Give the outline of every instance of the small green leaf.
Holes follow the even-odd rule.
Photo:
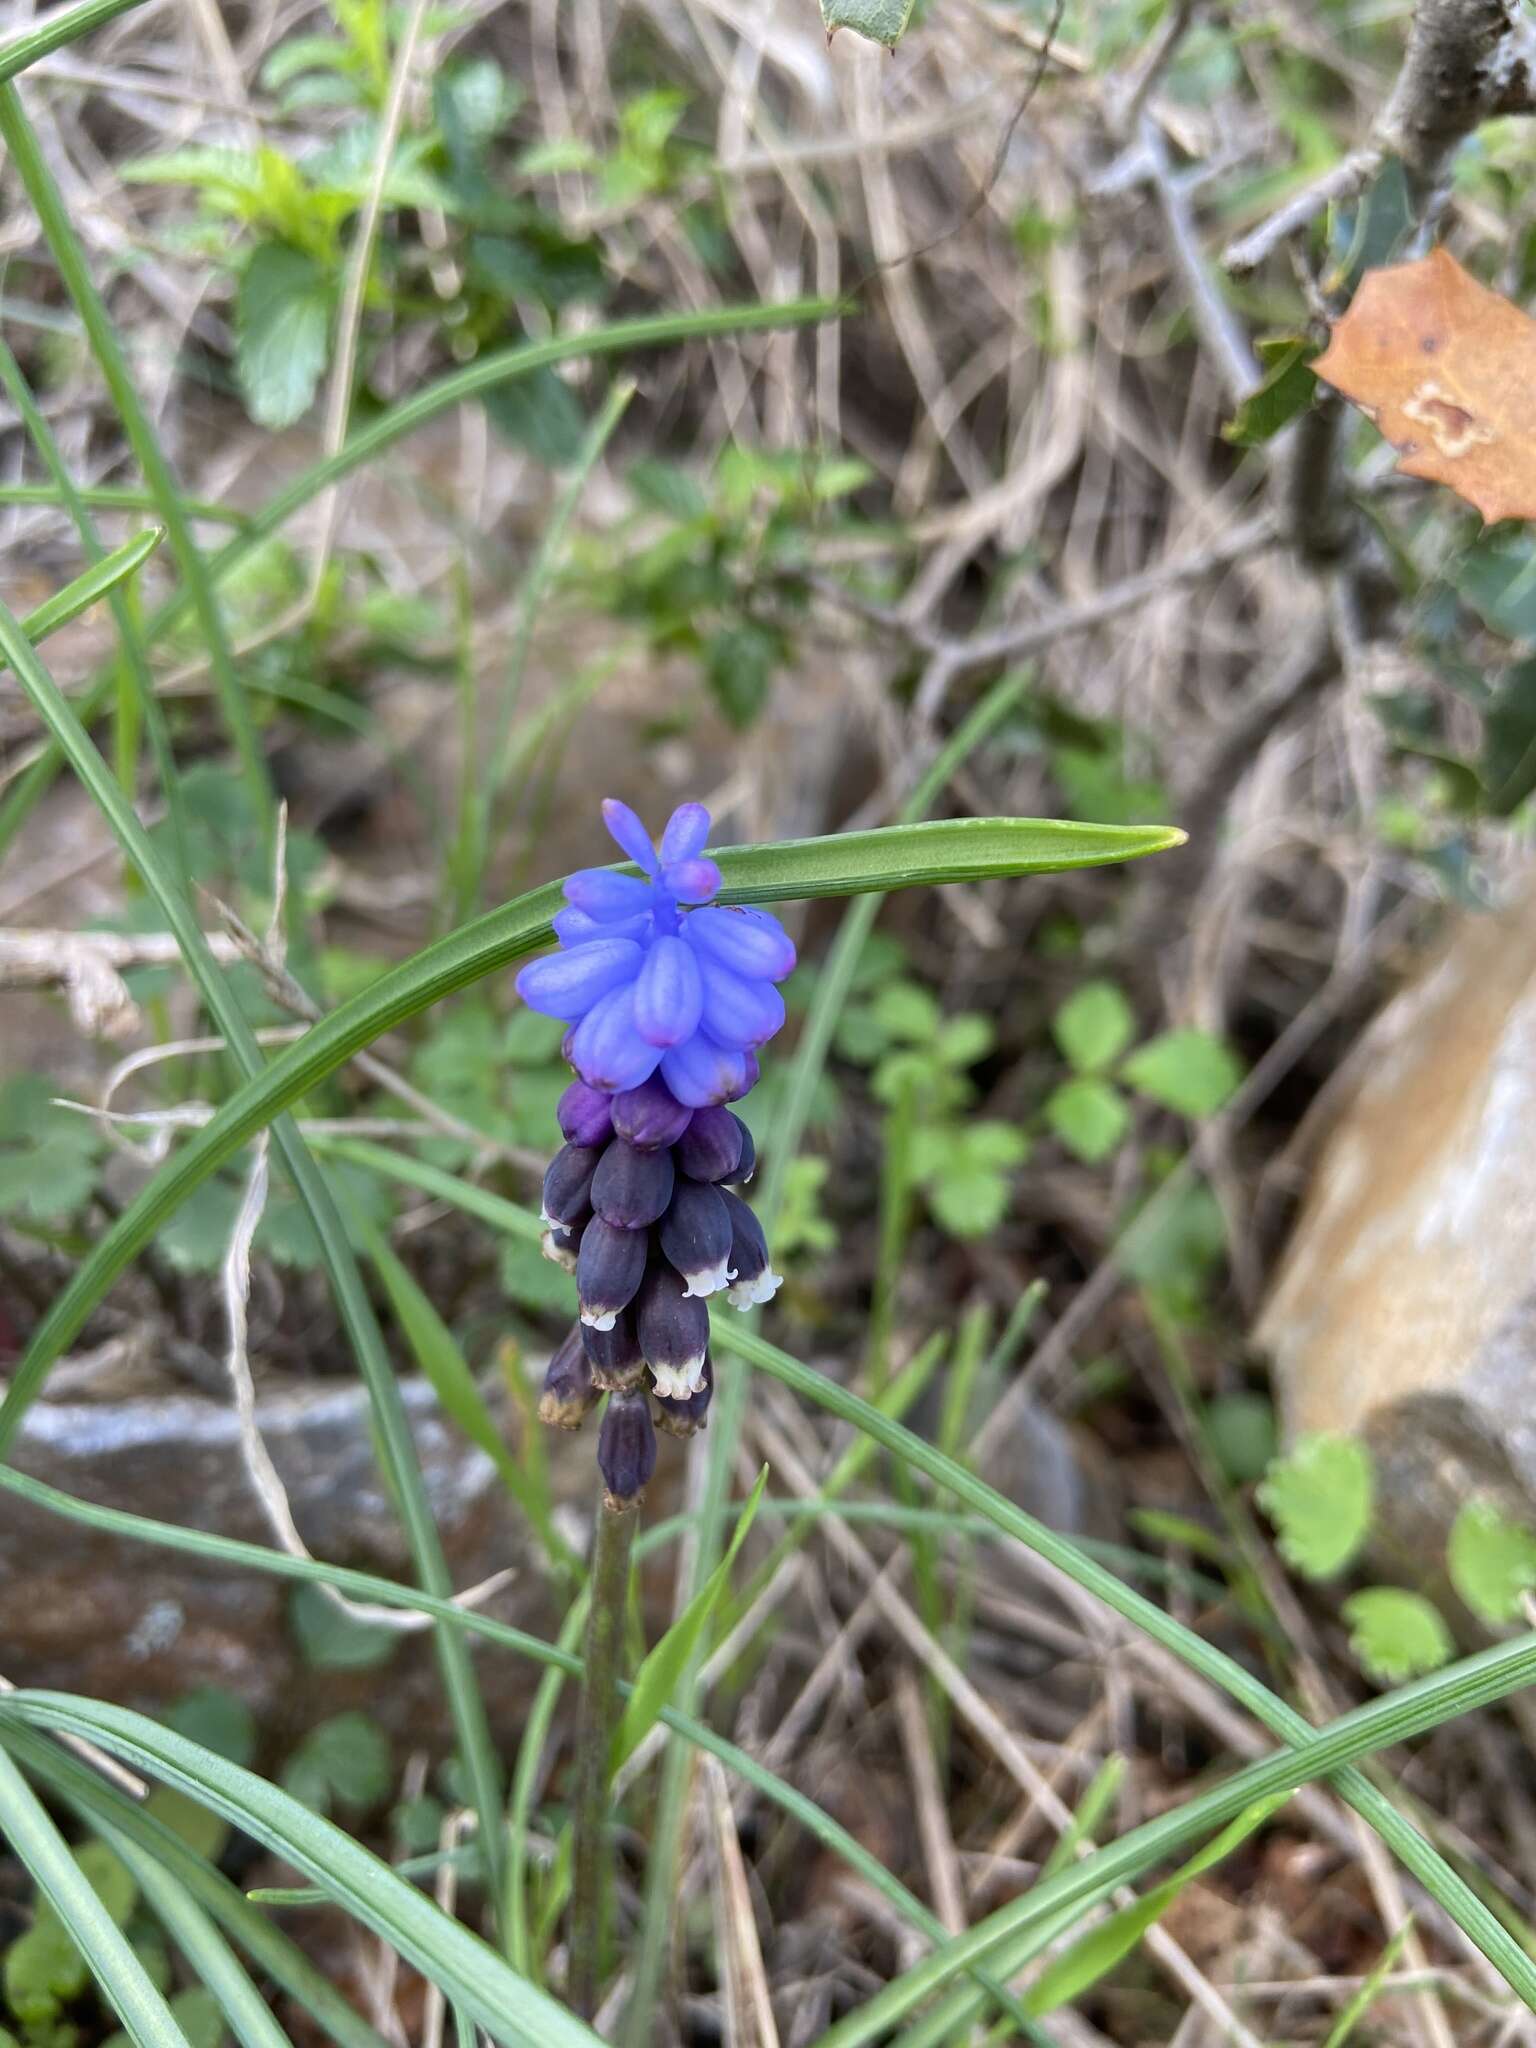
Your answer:
[[[165,1724],[195,1742],[236,1764],[249,1765],[256,1749],[256,1727],[254,1713],[242,1698],[222,1687],[208,1685],[194,1689],[162,1714]]]
[[[1448,1547],[1448,1570],[1453,1587],[1470,1610],[1489,1626],[1502,1626],[1520,1618],[1523,1596],[1536,1588],[1536,1531],[1505,1517],[1490,1503],[1469,1500],[1460,1511],[1451,1532]]]
[[[275,430],[294,424],[309,407],[328,359],[332,298],[330,282],[314,258],[283,242],[262,242],[252,252],[241,275],[236,308],[237,367],[248,411],[258,425]]]
[[[102,1142],[95,1125],[88,1117],[54,1106],[48,1083],[34,1075],[24,1075],[0,1085],[0,1213],[18,1214],[39,1222],[61,1221],[82,1207],[94,1188]]]
[[[485,392],[482,402],[492,424],[502,438],[550,468],[562,468],[576,461],[582,451],[587,425],[580,404],[570,386],[551,369],[543,369],[526,378]]]
[[[987,1167],[1006,1171],[1023,1164],[1031,1150],[1030,1140],[1017,1125],[997,1119],[982,1119],[963,1123],[956,1127],[957,1149],[968,1167]]]
[[[822,20],[830,38],[840,28],[848,28],[860,36],[893,49],[907,29],[912,15],[914,0],[821,0]]]
[[[1304,336],[1283,336],[1259,341],[1258,350],[1266,371],[1259,385],[1242,399],[1233,418],[1222,427],[1223,438],[1238,447],[1257,447],[1271,439],[1311,404],[1317,381],[1309,363],[1317,353],[1316,344]]]
[[[346,1612],[317,1585],[305,1585],[296,1589],[289,1603],[288,1620],[305,1663],[315,1670],[370,1669],[386,1664],[400,1643],[399,1632],[386,1626],[358,1618]]]
[[[1206,1424],[1213,1449],[1228,1479],[1240,1486],[1260,1479],[1277,1453],[1277,1429],[1273,1403],[1266,1395],[1250,1392],[1237,1392],[1216,1397],[1206,1406]]]
[[[1239,1085],[1244,1070],[1234,1054],[1218,1039],[1198,1030],[1180,1030],[1161,1035],[1140,1048],[1123,1064],[1122,1079],[1151,1099],[1187,1117],[1198,1118],[1209,1115],[1223,1105]]]
[[[952,1237],[971,1239],[987,1236],[1000,1224],[1007,1211],[1010,1184],[998,1172],[982,1167],[964,1165],[933,1178],[926,1188],[927,1200],[936,1220]]]
[[[987,1056],[996,1044],[996,1028],[990,1019],[980,1014],[966,1012],[946,1020],[938,1032],[935,1042],[936,1054],[944,1064],[958,1071],[966,1070]]]
[[[1346,1600],[1341,1611],[1350,1631],[1351,1648],[1367,1674],[1382,1684],[1397,1684],[1433,1671],[1450,1661],[1455,1645],[1444,1618],[1430,1602],[1419,1595],[1398,1588],[1376,1587],[1363,1590]]]
[[[893,982],[880,990],[872,1005],[875,1020],[887,1039],[917,1045],[929,1045],[937,1039],[943,1019],[937,1000],[918,983],[903,980]]]
[[[1052,1022],[1052,1031],[1061,1052],[1079,1074],[1097,1073],[1108,1067],[1130,1043],[1135,1031],[1135,1017],[1124,995],[1112,982],[1100,981],[1084,984],[1058,1009]]]
[[[376,1721],[364,1713],[353,1711],[334,1716],[313,1729],[283,1771],[283,1783],[299,1798],[323,1811],[331,1800],[360,1811],[382,1803],[392,1785],[389,1741]]]
[[[776,630],[749,618],[724,627],[710,637],[705,648],[705,671],[709,687],[731,727],[743,732],[753,724],[766,704],[775,672],[784,660],[786,649],[781,635]]]
[[[1326,1579],[1342,1569],[1356,1554],[1369,1532],[1374,1478],[1370,1454],[1356,1439],[1335,1435],[1319,1434],[1301,1438],[1291,1450],[1273,1465],[1258,1491],[1258,1500],[1276,1526],[1280,1554],[1292,1568],[1311,1578]]]
[[[1123,1140],[1131,1124],[1131,1113],[1123,1097],[1111,1082],[1092,1075],[1082,1075],[1059,1086],[1045,1102],[1043,1113],[1049,1126],[1075,1156],[1094,1165],[1110,1155]]]
[[[715,1607],[728,1586],[732,1566],[752,1524],[766,1488],[768,1473],[764,1466],[743,1509],[726,1552],[698,1594],[642,1661],[614,1741],[611,1766],[615,1771],[638,1746],[665,1707],[673,1701],[680,1677],[688,1664]]]

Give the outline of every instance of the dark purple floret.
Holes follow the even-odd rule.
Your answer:
[[[655,1076],[636,1088],[611,1097],[611,1125],[616,1134],[641,1151],[672,1147],[686,1131],[694,1112],[676,1101],[659,1076]]]
[[[731,1266],[735,1269],[736,1278],[728,1290],[727,1298],[733,1306],[743,1309],[764,1303],[771,1299],[782,1283],[782,1278],[772,1270],[766,1240],[760,1223],[746,1203],[728,1190],[720,1190],[732,1223]]]
[[[590,1202],[599,1217],[628,1230],[641,1230],[658,1220],[672,1197],[675,1175],[671,1151],[642,1151],[620,1138],[613,1138],[603,1152],[590,1182]]]
[[[659,1243],[668,1260],[685,1281],[687,1294],[701,1298],[726,1289],[734,1275],[728,1263],[733,1234],[731,1219],[720,1190],[709,1183],[679,1177],[671,1203],[658,1230]]]
[[[557,1119],[563,1135],[569,1144],[587,1147],[604,1146],[613,1133],[612,1099],[576,1079],[564,1091],[557,1107]]]
[[[547,1424],[566,1429],[578,1429],[599,1397],[588,1358],[582,1344],[579,1325],[575,1325],[552,1356],[547,1369],[539,1406],[540,1419]]]
[[[612,1330],[619,1314],[634,1298],[644,1277],[649,1246],[649,1231],[627,1230],[595,1215],[583,1229],[578,1254],[576,1276],[582,1322],[601,1331]]]
[[[678,1169],[691,1179],[704,1182],[723,1182],[736,1178],[741,1156],[744,1127],[728,1109],[716,1106],[695,1111],[690,1124],[675,1148]]]
[[[580,1323],[580,1339],[590,1365],[593,1385],[604,1392],[640,1385],[644,1381],[646,1363],[638,1340],[633,1309],[626,1309],[619,1314],[612,1329],[604,1331]]]
[[[546,1172],[543,1187],[543,1222],[568,1229],[579,1228],[592,1212],[591,1190],[595,1171],[605,1154],[600,1149],[567,1144],[555,1156]]]
[[[737,1185],[749,1182],[755,1173],[756,1165],[755,1142],[749,1128],[743,1120],[731,1113],[733,1121],[740,1131],[742,1143],[741,1156],[734,1171],[728,1178]]]
[[[690,1396],[700,1385],[709,1342],[709,1318],[705,1301],[687,1293],[682,1277],[665,1261],[653,1261],[647,1270],[637,1301],[636,1326],[642,1351],[650,1367],[657,1393],[673,1398]]]
[[[681,1439],[690,1438],[706,1426],[708,1409],[713,1393],[713,1368],[711,1359],[706,1356],[702,1385],[694,1394],[683,1397],[671,1397],[653,1394],[653,1405],[657,1427],[668,1434]]]
[[[649,1399],[643,1391],[627,1390],[610,1394],[601,1425],[598,1443],[598,1462],[607,1491],[606,1506],[618,1512],[638,1503],[654,1471],[657,1456],[655,1431]]]

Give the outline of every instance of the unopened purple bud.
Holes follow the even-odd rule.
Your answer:
[[[654,1075],[646,1082],[611,1098],[611,1119],[613,1132],[642,1152],[673,1146],[687,1129],[694,1112],[676,1101],[659,1076]],[[608,1111],[610,1098],[598,1097]]]
[[[732,1222],[731,1264],[737,1277],[726,1293],[732,1306],[743,1310],[769,1301],[782,1284],[782,1278],[772,1270],[765,1238],[761,1225],[752,1210],[737,1196],[726,1190],[720,1190]]]
[[[599,1217],[628,1230],[641,1231],[660,1218],[672,1196],[675,1175],[671,1151],[642,1151],[616,1136],[604,1150],[591,1180],[591,1202]]]
[[[757,1086],[761,1073],[760,1064],[755,1051],[749,1050],[743,1054],[744,1066],[742,1085],[729,1099],[734,1100],[741,1099]]]
[[[546,1172],[543,1187],[542,1222],[568,1229],[575,1229],[585,1222],[592,1210],[591,1191],[595,1171],[604,1155],[599,1148],[567,1144],[555,1156]]]
[[[740,1132],[742,1141],[741,1156],[734,1171],[728,1178],[736,1184],[744,1184],[750,1181],[755,1173],[756,1163],[755,1143],[750,1130],[743,1120],[728,1111]]]
[[[624,1390],[610,1395],[602,1420],[598,1443],[598,1463],[607,1491],[605,1505],[612,1511],[622,1511],[638,1503],[654,1471],[657,1453],[655,1431],[649,1400],[642,1390]]]
[[[689,1396],[700,1387],[709,1338],[709,1317],[704,1301],[687,1293],[682,1277],[666,1261],[652,1260],[637,1299],[636,1325],[642,1350],[653,1375],[657,1393],[674,1398]]]
[[[633,1300],[644,1277],[649,1246],[648,1231],[629,1231],[596,1215],[582,1231],[576,1270],[581,1322],[600,1331],[613,1330],[619,1313]]]
[[[571,1330],[553,1355],[547,1368],[539,1406],[540,1419],[547,1424],[566,1429],[578,1428],[599,1398],[578,1325]]]
[[[607,1143],[613,1132],[612,1099],[577,1079],[564,1090],[557,1107],[557,1119],[563,1136],[569,1144],[582,1147],[600,1147]]]
[[[706,1427],[708,1410],[713,1392],[713,1373],[712,1360],[706,1356],[702,1386],[690,1396],[674,1397],[653,1394],[653,1406],[657,1428],[677,1438],[688,1439]]]
[[[581,1324],[581,1338],[590,1367],[594,1386],[604,1391],[613,1391],[642,1384],[645,1373],[645,1361],[639,1343],[632,1309],[621,1312],[612,1328],[605,1331]]]
[[[725,1289],[735,1276],[728,1263],[733,1234],[731,1219],[720,1191],[712,1184],[679,1178],[671,1203],[661,1223],[658,1240],[668,1260],[685,1281],[687,1295],[702,1298]]]
[[[579,1241],[579,1231],[558,1227],[553,1227],[543,1233],[540,1243],[543,1256],[568,1273],[575,1274]]]
[[[710,1106],[694,1111],[690,1123],[674,1148],[678,1169],[690,1179],[708,1182],[730,1181],[736,1177],[741,1156],[743,1126],[733,1114],[722,1107]]]
[[[737,1100],[748,1091],[748,1054],[741,1048],[724,1046],[701,1029],[686,1041],[661,1055],[660,1072],[669,1089],[679,1101],[696,1108]]]

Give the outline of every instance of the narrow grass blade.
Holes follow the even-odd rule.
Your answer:
[[[448,1593],[451,1583],[399,1387],[350,1242],[329,1187],[289,1117],[276,1122],[274,1137],[316,1238],[370,1400],[381,1464],[391,1488],[418,1576],[433,1592]],[[189,901],[171,881],[134,812],[9,611],[0,603],[0,654],[7,656],[25,694],[48,726],[161,910],[185,963],[239,1066],[257,1086],[267,1070],[250,1025],[213,958]],[[462,1639],[450,1631],[438,1630],[436,1645],[447,1701],[480,1819],[485,1850],[500,1888],[499,1796],[496,1763],[483,1707]]]
[[[493,1950],[335,1824],[310,1810],[281,1788],[131,1710],[53,1693],[19,1691],[6,1697],[5,1709],[37,1727],[88,1735],[148,1774],[187,1793],[291,1862],[467,2011],[503,2048],[592,2048],[599,2037],[556,2002],[518,1977]],[[143,2039],[145,2048],[186,2048],[175,2031]],[[13,1764],[8,1771],[25,1788]]]
[[[766,1466],[758,1477],[721,1562],[694,1599],[650,1651],[642,1663],[615,1738],[610,1770],[615,1771],[634,1751],[658,1719],[663,1706],[669,1704],[720,1599],[729,1584],[731,1568],[761,1504],[768,1477]]]
[[[85,254],[14,84],[0,84],[0,132],[81,321],[124,431],[153,496],[209,655],[224,719],[258,818],[271,828],[276,815],[272,787],[242,684],[237,673],[209,568],[193,534],[179,487],[132,381],[114,323],[94,283]]]
[[[11,1849],[32,1876],[83,1955],[103,1994],[139,2048],[189,2048],[186,2038],[134,1952],[11,1757],[0,1748],[0,1828]]]
[[[45,1785],[86,1824],[97,1830],[113,1829],[118,1838],[135,1842],[166,1871],[339,2048],[388,2048],[381,2035],[368,2025],[298,1947],[229,1881],[157,1818],[108,1783],[77,1756],[51,1739],[17,1723],[6,1728],[4,1742],[35,1780]]]
[[[146,513],[156,510],[156,501],[149,491],[121,486],[79,485],[73,493],[91,511]],[[66,496],[55,484],[0,484],[0,506],[59,506],[66,503]],[[245,525],[247,516],[243,511],[202,500],[184,499],[185,511],[195,520],[236,528]]]
[[[1401,1924],[1383,1950],[1377,1962],[1339,2017],[1324,2043],[1324,2048],[1344,2048],[1380,1994],[1383,1985],[1403,1950],[1412,1931],[1413,1923],[1411,1918]]]
[[[156,529],[145,532],[124,543],[43,602],[20,624],[28,639],[36,643],[68,624],[109,594],[141,567],[164,539],[163,531]]]
[[[1224,1860],[1283,1805],[1287,1795],[1279,1795],[1248,1808],[1172,1876],[1089,1931],[1066,1952],[1053,1959],[1030,1988],[1025,2005],[1034,2016],[1044,2017],[1082,1995],[1134,1950],[1192,1881]]]
[[[107,1824],[99,1831],[132,1873],[145,1900],[167,1934],[217,2002],[222,2015],[244,2048],[293,2048],[289,2040],[230,1947],[201,1906],[156,1859],[133,1840]]]
[[[212,1120],[163,1166],[82,1263],[39,1326],[0,1406],[0,1457],[57,1355],[72,1341],[113,1282],[191,1192],[254,1135],[359,1050],[441,999],[547,944],[562,900],[559,884],[549,884],[465,926],[385,973],[249,1078]],[[1024,875],[1140,857],[1180,843],[1180,834],[1164,828],[1116,828],[1006,818],[975,819],[725,850],[719,856],[725,903],[758,903],[810,896],[833,896],[996,875]],[[59,699],[75,733],[71,753],[99,763],[78,724]]]
[[[58,10],[23,34],[0,46],[0,84],[9,81],[43,58],[79,39],[140,4],[144,0],[81,0],[81,4]]]

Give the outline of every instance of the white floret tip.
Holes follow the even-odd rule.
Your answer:
[[[614,1329],[619,1311],[615,1309],[598,1312],[583,1306],[580,1310],[580,1319],[583,1324],[600,1332],[606,1332]]]
[[[730,1267],[727,1260],[722,1259],[718,1265],[693,1274],[685,1274],[685,1297],[704,1298],[727,1289],[737,1277],[736,1270]]]
[[[688,1399],[702,1390],[704,1382],[705,1355],[702,1354],[679,1365],[652,1365],[651,1370],[655,1391],[659,1396],[669,1399]]]
[[[772,1299],[783,1283],[783,1276],[779,1275],[770,1267],[766,1267],[754,1278],[738,1280],[727,1290],[727,1299],[732,1306],[743,1311],[751,1307],[765,1304]]]

